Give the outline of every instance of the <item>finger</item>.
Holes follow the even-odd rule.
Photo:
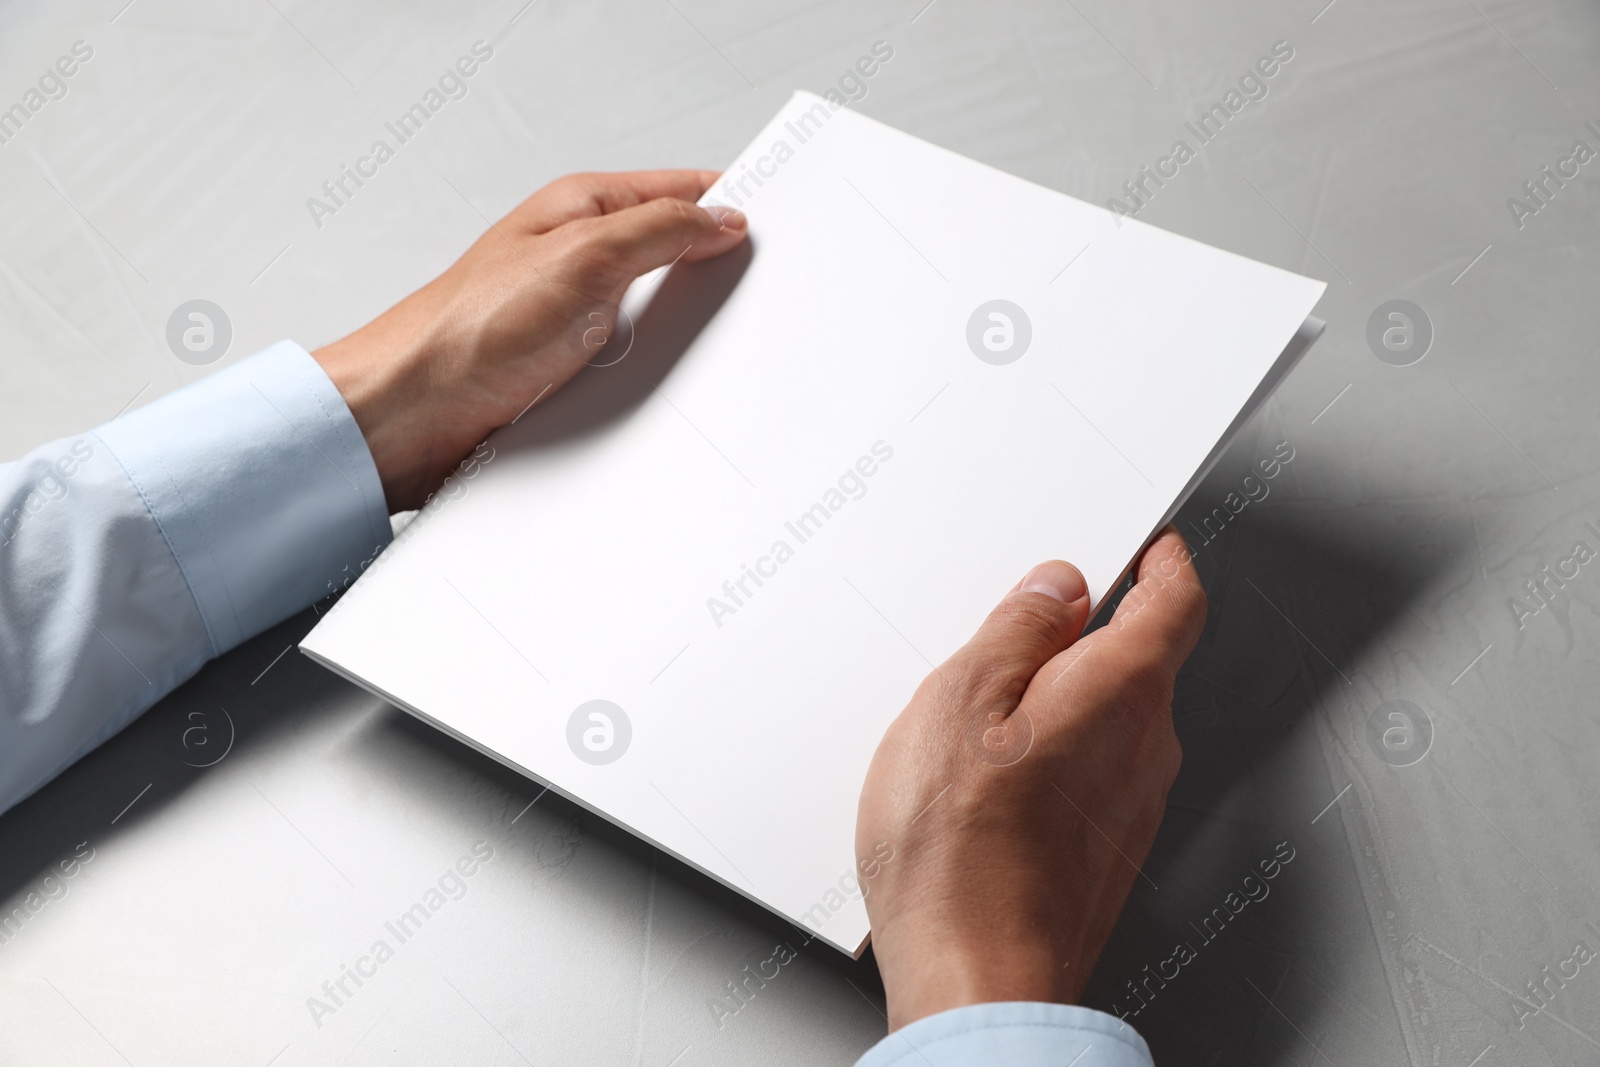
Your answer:
[[[603,216],[656,199],[667,197],[693,202],[698,200],[721,175],[717,171],[683,169],[609,173],[585,173],[563,176],[536,192],[510,213],[508,222],[527,233],[540,234],[577,219]]]
[[[632,280],[658,267],[679,261],[693,262],[723,254],[744,239],[747,227],[745,215],[730,208],[715,206],[702,208],[686,200],[665,196],[601,216],[569,222],[558,232],[571,237],[566,265],[570,272],[569,281],[581,290],[615,299]]]
[[[1131,656],[1154,657],[1162,668],[1175,675],[1197,642],[1206,619],[1207,601],[1189,550],[1178,532],[1169,524],[1143,553],[1138,565],[1136,583],[1117,608],[1100,641]]]
[[[1015,705],[1037,671],[1079,637],[1088,618],[1089,600],[1085,579],[1075,566],[1061,561],[1050,561],[1034,567],[989,615],[972,639],[949,659],[940,673],[951,678],[999,686],[999,694]]]

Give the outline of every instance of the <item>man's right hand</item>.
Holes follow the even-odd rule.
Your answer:
[[[1170,715],[1175,675],[1197,640],[1207,614],[1205,597],[1182,538],[1169,526],[1143,554],[1137,582],[1106,627],[1080,639],[1090,606],[1081,574],[1065,562],[1038,565],[1006,596],[970,642],[930,675],[886,733],[870,767],[859,805],[856,849],[862,863],[874,949],[887,994],[891,1030],[943,1010],[990,1001],[1076,1002],[1103,948],[1153,842],[1181,758]],[[876,848],[886,841],[895,850],[893,863],[873,863]]]

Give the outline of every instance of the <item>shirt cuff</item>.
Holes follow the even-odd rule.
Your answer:
[[[382,484],[360,429],[334,385],[304,347],[283,341],[99,429],[96,434],[122,465],[168,544],[201,615],[215,657],[343,587],[391,538]]]
[[[966,1006],[923,1018],[888,1035],[857,1062],[856,1067],[967,1067],[998,1065],[1005,1067],[1063,1067],[1154,1067],[1145,1041],[1127,1023],[1110,1015],[1084,1007],[1032,1002],[999,1002]]]

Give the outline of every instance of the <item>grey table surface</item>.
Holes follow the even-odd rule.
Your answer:
[[[917,135],[1064,192],[1103,204],[1185,139],[1196,152],[1138,208],[1147,222],[1331,282],[1319,311],[1329,330],[1184,509],[1213,605],[1207,633],[1180,681],[1175,712],[1186,759],[1158,843],[1086,994],[1089,1005],[1133,1011],[1160,1064],[1408,1064],[1447,1067],[1600,1063],[1600,789],[1596,789],[1600,516],[1595,357],[1600,99],[1600,16],[1594,4],[1496,0],[1232,2],[717,2],[155,0],[37,3],[0,3],[0,108],[18,102],[77,40],[93,53],[0,151],[0,456],[109,419],[284,336],[315,347],[356,326],[441,269],[496,217],[547,180],[573,170],[726,164],[794,88],[828,89],[879,39],[895,51],[853,106]],[[847,1064],[884,1032],[876,970],[813,944],[746,1004],[730,999],[728,982],[797,934],[777,920],[589,815],[470,751],[286,650],[315,622],[310,611],[231,652],[0,822],[0,899],[48,902],[0,951],[0,1062],[25,1064]],[[334,214],[315,219],[306,204],[479,39],[495,50],[471,82]],[[465,891],[328,1015],[308,1005],[462,854],[494,849]],[[209,368],[178,361],[165,342],[169,314],[195,297],[223,307],[234,331],[226,357]],[[1294,52],[1206,145],[1189,128],[1283,40]],[[1201,525],[1283,441],[1295,457],[1235,518]],[[1242,897],[1245,875],[1273,855],[1293,854],[1261,900]],[[75,855],[74,878],[50,885],[46,871]]]

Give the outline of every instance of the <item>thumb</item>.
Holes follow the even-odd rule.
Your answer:
[[[1014,705],[1020,698],[1037,671],[1080,636],[1089,614],[1089,595],[1084,578],[1075,566],[1061,561],[1048,561],[1033,568],[989,615],[972,639],[952,656],[946,665],[958,678],[983,679],[1004,689],[1004,697]]]
[[[718,205],[700,206],[679,198],[661,197],[602,216],[571,221],[560,228],[573,231],[578,287],[590,293],[600,291],[616,298],[638,276],[681,259],[693,262],[721,255],[745,239],[748,221],[742,212]]]

